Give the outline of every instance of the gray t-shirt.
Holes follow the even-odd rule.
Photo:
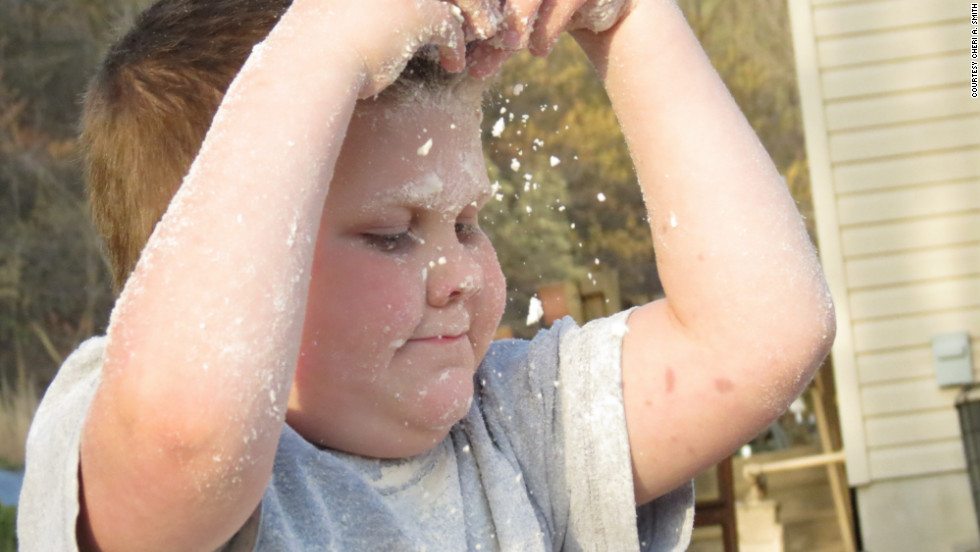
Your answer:
[[[687,549],[693,518],[693,494],[689,484],[636,510],[621,388],[620,353],[628,312],[579,327],[567,318],[530,340],[495,341],[476,374],[476,392],[471,410],[434,449],[416,457],[396,460],[370,459],[314,447],[286,425],[282,432],[271,482],[255,515],[224,549],[237,550],[453,550],[633,550],[676,551]],[[85,412],[97,385],[104,342],[98,337],[83,344],[67,361],[41,403],[28,439],[27,471],[19,508],[18,531],[22,550],[75,550],[74,533],[78,507],[78,443]]]

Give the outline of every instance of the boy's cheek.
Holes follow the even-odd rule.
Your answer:
[[[484,292],[486,299],[482,302],[480,312],[476,313],[483,323],[490,327],[491,332],[495,332],[504,312],[506,301],[506,282],[503,274],[494,254],[493,259],[493,263],[485,269],[486,281]]]

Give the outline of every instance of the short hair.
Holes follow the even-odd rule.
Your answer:
[[[229,84],[237,74],[255,45],[263,40],[289,6],[292,0],[160,0],[139,15],[130,31],[111,47],[102,65],[90,83],[84,101],[80,139],[92,216],[112,268],[115,291],[119,292],[135,266],[143,248],[197,154]],[[416,97],[419,89],[448,90],[466,77],[445,71],[429,48],[414,56],[396,83],[379,94],[380,100]]]

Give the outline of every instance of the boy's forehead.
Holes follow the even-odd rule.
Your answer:
[[[387,103],[359,105],[348,137],[350,141],[345,153],[352,155],[340,160],[341,164],[354,165],[351,172],[359,176],[360,185],[369,188],[361,197],[361,208],[365,210],[396,205],[442,211],[457,211],[474,202],[481,206],[491,193],[480,138],[479,106],[473,106],[472,102],[450,101],[445,103]]]

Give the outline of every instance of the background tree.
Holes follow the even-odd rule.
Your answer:
[[[27,427],[37,403],[37,394],[53,376],[64,356],[86,337],[104,330],[112,299],[109,276],[100,254],[98,242],[89,222],[75,140],[81,93],[103,49],[111,24],[134,12],[133,3],[120,0],[50,0],[44,1],[0,0],[0,465],[16,465],[23,461],[23,444]]]
[[[81,92],[102,52],[109,25],[133,9],[126,2],[54,0],[43,2],[0,0],[0,345],[0,376],[9,382],[27,371],[43,385],[52,377],[64,355],[82,339],[103,329],[111,299],[107,274],[88,217],[75,140]]]

